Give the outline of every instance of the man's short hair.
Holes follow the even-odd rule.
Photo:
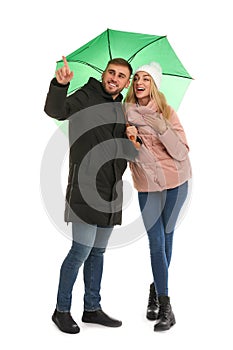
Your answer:
[[[114,58],[110,60],[109,61],[106,68],[107,69],[110,64],[112,64],[124,66],[128,68],[130,72],[130,76],[131,76],[133,71],[132,67],[128,61],[122,58]]]

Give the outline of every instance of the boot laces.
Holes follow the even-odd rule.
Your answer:
[[[169,319],[169,318],[171,311],[171,307],[169,303],[165,303],[167,304],[160,304],[160,308],[159,312],[160,316],[161,317],[165,319]]]

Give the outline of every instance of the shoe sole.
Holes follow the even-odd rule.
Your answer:
[[[93,324],[101,325],[107,327],[116,328],[122,326],[122,323],[114,324],[109,325],[109,324],[102,323],[88,320],[86,320],[82,318],[82,322],[86,323]]]

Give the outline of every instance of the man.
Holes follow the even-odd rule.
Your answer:
[[[137,152],[132,142],[127,139],[125,132],[125,120],[121,102],[122,98],[121,91],[129,86],[132,69],[129,63],[123,59],[117,58],[109,61],[105,70],[102,75],[102,83],[92,78],[81,88],[67,97],[69,84],[75,74],[70,71],[67,60],[63,57],[64,66],[56,71],[56,77],[51,82],[45,105],[45,112],[50,116],[59,120],[69,120],[69,138],[70,148],[68,184],[66,194],[65,222],[72,222],[72,246],[61,267],[56,307],[52,319],[61,331],[68,333],[78,333],[80,329],[72,317],[70,312],[73,286],[76,280],[80,266],[84,263],[84,282],[85,286],[83,322],[99,324],[110,327],[120,327],[122,322],[109,317],[101,308],[100,301],[100,289],[103,267],[103,256],[111,233],[115,225],[121,224],[122,210],[122,177],[127,165],[127,159],[133,159]]]

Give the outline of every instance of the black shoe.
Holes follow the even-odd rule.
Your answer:
[[[52,319],[53,321],[61,331],[67,333],[71,334],[75,334],[80,332],[80,328],[79,327],[73,319],[70,313],[71,312],[60,312],[56,310],[55,310],[52,316]]]
[[[149,298],[148,300],[147,313],[146,315],[147,319],[151,320],[155,320],[158,318],[159,308],[159,303],[157,293],[155,289],[154,283],[153,282],[150,286]]]
[[[175,318],[170,302],[170,298],[167,296],[159,296],[159,302],[160,306],[159,315],[159,321],[154,327],[154,331],[163,331],[168,330],[176,323]]]
[[[122,324],[122,322],[115,319],[111,318],[100,309],[99,310],[93,311],[85,311],[83,312],[82,321],[86,323],[91,323],[98,324],[109,327],[120,327]]]

